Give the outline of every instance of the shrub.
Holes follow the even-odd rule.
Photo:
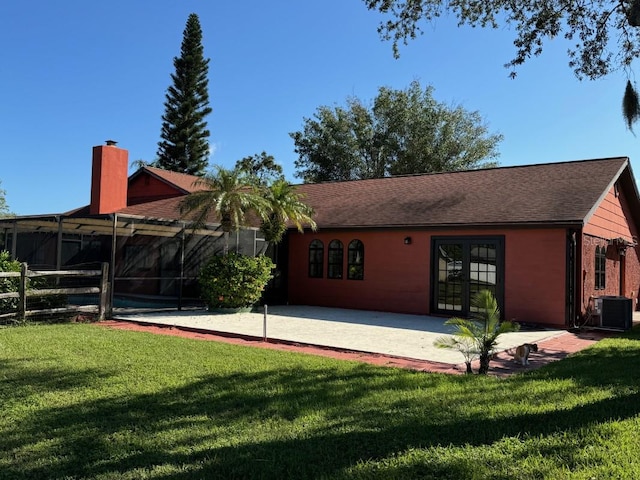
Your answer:
[[[0,272],[20,272],[21,266],[19,262],[11,259],[8,251],[0,251]],[[18,292],[19,280],[18,276],[13,278],[0,278],[0,293]],[[0,299],[0,314],[13,312],[16,311],[18,303],[18,299],[14,298],[9,299]]]
[[[27,299],[27,309],[44,309],[64,307],[68,304],[68,299],[66,295],[60,294],[61,295],[35,296],[30,295]],[[0,251],[0,272],[21,272],[21,264],[18,260],[11,260],[9,252],[5,251]],[[55,288],[56,284],[55,279],[50,277],[37,277],[28,279],[28,288],[33,290],[38,289]],[[11,278],[0,278],[0,293],[18,292],[20,280],[18,276]],[[11,298],[9,299],[0,299],[0,314],[16,312],[18,305],[18,298]]]
[[[259,301],[265,286],[272,277],[271,272],[275,266],[269,257],[262,255],[253,257],[232,253],[222,256],[214,256],[210,258],[200,271],[199,282],[202,298],[209,308],[239,308],[250,307]]]

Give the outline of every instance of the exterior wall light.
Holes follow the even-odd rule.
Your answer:
[[[412,244],[412,237],[408,236],[404,238],[404,243],[405,245],[409,245]]]

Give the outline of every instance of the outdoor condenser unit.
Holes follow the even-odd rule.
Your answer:
[[[632,299],[621,296],[602,296],[597,299],[600,312],[600,327],[624,330],[629,330],[632,326]]]

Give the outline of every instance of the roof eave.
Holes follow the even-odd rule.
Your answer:
[[[582,227],[582,219],[577,219],[573,220],[537,221],[507,222],[486,222],[464,223],[455,222],[449,223],[398,224],[379,224],[375,225],[371,224],[333,225],[326,225],[318,224],[318,230],[327,229],[335,230],[356,229],[360,230],[367,229],[445,229],[453,228],[458,229],[464,228],[466,229],[479,228],[514,228],[531,227],[542,228],[546,227],[559,228],[571,228]],[[296,227],[289,227],[289,230],[296,230]]]

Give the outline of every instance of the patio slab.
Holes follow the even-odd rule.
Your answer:
[[[267,309],[266,322],[264,313],[241,313],[227,314],[199,311],[134,313],[114,312],[114,319],[148,325],[158,325],[260,340],[315,346],[447,364],[458,366],[464,361],[460,352],[434,347],[434,341],[439,337],[452,334],[452,328],[444,324],[446,318],[429,316],[305,306],[274,306]],[[500,336],[499,351],[509,350],[524,343],[538,343],[565,334],[565,330],[529,328]]]

